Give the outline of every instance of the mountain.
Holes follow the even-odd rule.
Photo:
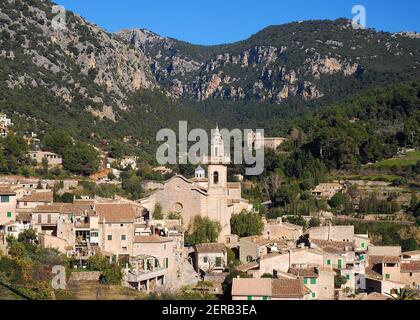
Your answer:
[[[348,20],[324,21],[309,21],[269,27],[241,42],[214,46],[201,46],[163,37],[145,29],[125,30],[112,34],[89,22],[77,14],[67,11],[64,30],[54,29],[52,23],[57,15],[53,12],[53,3],[48,0],[2,0],[0,6],[0,111],[11,115],[17,132],[35,131],[41,139],[45,133],[55,129],[65,129],[76,139],[98,145],[116,140],[123,141],[131,152],[150,155],[154,154],[156,132],[161,128],[177,129],[178,120],[188,120],[191,127],[210,128],[217,122],[226,127],[266,128],[269,134],[283,134],[288,128],[284,119],[294,119],[304,112],[370,88],[419,78],[419,60],[420,38],[410,33],[393,34],[368,30],[352,30]]]
[[[367,86],[412,79],[420,75],[420,39],[404,33],[393,34],[371,30],[353,30],[350,20],[340,19],[335,21],[314,21],[298,22],[277,26],[270,26],[247,39],[236,43],[214,46],[204,46],[194,45],[174,39],[163,37],[145,29],[123,30],[117,33],[120,37],[129,41],[150,59],[152,71],[158,83],[168,90],[172,97],[192,99],[203,101],[211,99],[238,101],[257,101],[282,105],[293,97],[297,97],[304,102],[325,97],[329,99],[348,94]]]
[[[149,143],[161,127],[174,126],[178,116],[187,120],[194,118],[194,111],[188,110],[167,98],[158,89],[158,85],[150,70],[148,58],[140,51],[115,36],[92,24],[76,14],[66,11],[65,30],[53,28],[52,21],[57,14],[53,14],[53,3],[48,0],[5,0],[0,2],[0,110],[12,115],[16,129],[23,132],[31,130],[41,135],[54,128],[67,129],[74,137],[96,143],[114,138],[126,141],[133,146]]]

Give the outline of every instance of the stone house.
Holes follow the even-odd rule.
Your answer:
[[[303,234],[303,227],[285,222],[284,223],[280,217],[279,219],[275,220],[264,221],[264,227],[263,236],[268,239],[279,239],[297,241]]]
[[[108,203],[95,204],[94,209],[99,218],[99,230],[100,246],[101,250],[112,253],[117,259],[121,257],[129,258],[133,251],[133,246],[134,228],[136,212],[134,207],[130,204]]]
[[[269,240],[261,236],[253,236],[240,239],[238,245],[239,245],[240,259],[241,263],[247,263],[258,260],[261,257],[268,254],[268,245],[273,242],[273,240]]]
[[[17,209],[22,210],[29,210],[34,209],[39,205],[45,205],[52,204],[53,202],[53,192],[50,190],[44,191],[46,190],[41,190],[43,191],[34,192],[17,200]]]
[[[334,279],[335,275],[334,271],[328,268],[320,267],[308,267],[304,268],[290,268],[289,273],[296,275],[299,279],[303,279],[304,285],[311,290],[311,299],[316,300],[333,300],[335,295]]]
[[[224,244],[212,243],[207,243],[205,244],[200,244],[195,246],[195,267],[197,272],[211,273],[222,272],[226,269],[228,263],[227,258],[227,249]]]
[[[30,159],[36,161],[37,164],[41,164],[44,158],[48,161],[49,166],[58,166],[62,165],[63,160],[61,156],[57,154],[51,152],[41,151],[30,151],[29,154]]]
[[[134,236],[132,257],[137,257],[143,255],[150,256],[156,258],[156,265],[164,269],[168,269],[168,275],[176,275],[177,267],[177,263],[175,255],[175,246],[174,239],[167,237],[161,237],[154,235],[147,236]],[[174,279],[169,279],[170,281]]]
[[[336,194],[345,190],[345,186],[343,184],[339,183],[321,183],[312,190],[312,195],[319,199],[325,199],[329,200]]]

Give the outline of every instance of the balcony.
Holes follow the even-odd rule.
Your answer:
[[[140,282],[164,276],[166,276],[167,270],[167,269],[160,268],[152,271],[143,272],[139,272],[135,274],[130,271],[124,275],[124,280],[128,282]]]

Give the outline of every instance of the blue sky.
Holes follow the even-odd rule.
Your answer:
[[[385,31],[420,31],[420,0],[414,0],[295,0],[289,1],[281,0],[157,0],[54,0],[59,4],[63,5],[66,9],[71,10],[111,32],[126,28],[145,28],[164,36],[168,36],[196,44],[216,44],[227,43],[245,39],[267,26],[301,20],[318,19],[335,19],[341,17],[352,18],[351,8],[355,5],[364,5],[367,12],[367,27]]]

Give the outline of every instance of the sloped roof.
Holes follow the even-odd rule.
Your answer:
[[[195,246],[195,250],[199,253],[215,253],[224,252],[226,251],[226,247],[224,244],[214,243],[207,243],[205,244],[200,244]]]
[[[250,295],[255,296],[272,296],[272,279],[268,278],[234,278],[232,282],[232,296],[246,296]]]
[[[408,263],[401,263],[401,273],[420,273],[420,261],[412,261]]]
[[[310,267],[308,268],[290,268],[289,273],[296,275],[303,278],[318,278],[319,276],[317,269],[314,267]]]
[[[35,192],[18,200],[20,202],[48,202],[52,203],[53,201],[53,192],[51,191],[46,191],[44,192]]]
[[[95,210],[99,217],[101,222],[112,223],[133,223],[135,218],[135,211],[134,207],[130,204],[118,204],[111,203],[107,204],[95,204]]]
[[[12,195],[10,196],[16,195],[16,192],[14,191],[13,190],[10,186],[6,185],[0,185],[0,195]]]
[[[283,278],[277,279],[272,280],[272,298],[301,298],[305,295],[311,292],[308,288],[304,286],[302,279],[292,279]]]

